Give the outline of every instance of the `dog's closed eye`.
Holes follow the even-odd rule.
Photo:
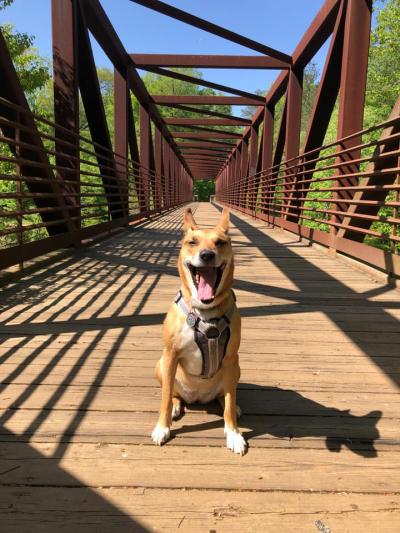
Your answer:
[[[227,241],[220,239],[218,239],[215,243],[217,247],[221,247],[227,244]]]

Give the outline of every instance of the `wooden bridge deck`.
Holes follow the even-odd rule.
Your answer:
[[[174,439],[161,449],[151,444],[149,435],[156,420],[160,393],[152,371],[161,349],[160,339],[162,319],[178,287],[176,264],[180,238],[181,209],[63,258],[5,288],[1,299],[0,352],[0,532],[104,531],[109,532],[184,530],[213,531],[329,531],[400,531],[400,367],[399,292],[284,232],[267,228],[265,224],[234,213],[232,236],[236,252],[236,290],[243,320],[242,373],[239,398],[244,414],[240,424],[250,443],[249,453],[243,459],[224,449],[223,424],[217,405],[188,409],[184,417],[173,425]],[[195,216],[202,225],[215,224],[219,211],[209,204],[198,204]]]

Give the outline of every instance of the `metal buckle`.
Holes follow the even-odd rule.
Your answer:
[[[194,327],[197,321],[197,317],[195,313],[193,312],[189,312],[187,316],[186,321],[187,325],[191,327]]]
[[[219,337],[220,333],[219,329],[217,327],[213,326],[212,326],[206,330],[205,334],[208,339],[211,339]]]

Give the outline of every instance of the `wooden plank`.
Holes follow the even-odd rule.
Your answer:
[[[238,393],[238,402],[245,414],[268,415],[321,415],[332,416],[332,412],[338,416],[342,411],[348,412],[350,408],[353,415],[364,416],[370,407],[371,413],[380,408],[385,417],[398,418],[400,406],[400,395],[386,392],[380,393],[341,391],[338,395],[336,391],[300,390],[295,391],[278,387],[253,384],[249,384],[247,388],[240,387]],[[42,384],[36,387],[31,385],[27,394],[27,385],[9,384],[0,393],[0,409],[12,408],[49,409],[54,408],[75,410],[84,408],[87,394],[91,394],[93,398],[90,405],[91,409],[110,411],[149,412],[154,413],[158,411],[161,396],[159,388],[132,386],[111,387],[107,386],[98,386],[95,382],[92,387],[75,385],[73,378],[77,370],[72,368],[72,374],[67,383],[61,386]],[[97,383],[101,382],[101,378],[97,377]]]
[[[398,467],[400,443],[399,404],[399,292],[277,230],[268,229],[264,223],[234,214],[232,234],[236,255],[236,291],[243,318],[241,357],[242,376],[237,399],[245,412],[239,422],[251,445],[247,456],[239,459],[225,449],[222,416],[218,404],[188,407],[184,416],[172,425],[173,440],[159,450],[148,439],[159,408],[160,390],[152,371],[161,351],[161,323],[180,282],[175,269],[181,234],[181,214],[178,210],[55,264],[21,279],[3,291],[0,312],[0,509],[2,523],[11,531],[22,531],[29,519],[46,531],[77,529],[115,531],[143,527],[159,530],[193,529],[291,531],[295,519],[298,531],[316,530],[317,518],[333,531],[373,531],[398,529]],[[194,204],[195,218],[201,226],[210,227],[220,219],[216,208],[208,204]]]
[[[344,412],[336,413],[332,410],[330,416],[322,415],[305,416],[280,415],[242,415],[239,424],[251,447],[278,448],[336,449],[338,451],[343,447],[348,448],[357,454],[374,456],[380,450],[397,450],[400,443],[400,425],[389,418],[355,417]],[[150,436],[156,420],[156,413],[140,412],[114,411],[111,416],[109,411],[93,410],[86,412],[77,429],[72,431],[69,427],[75,411],[64,409],[53,409],[45,418],[39,409],[30,408],[14,411],[6,424],[7,428],[0,429],[0,441],[9,442],[18,442],[22,441],[56,443],[63,442],[126,443],[151,445]],[[185,414],[181,419],[173,423],[172,432],[174,439],[172,445],[225,447],[225,441],[221,408],[216,402],[207,406],[197,406],[187,407]],[[30,431],[26,430],[39,417],[43,418],[41,425]],[[5,410],[0,415],[4,417]]]
[[[253,448],[250,453],[242,457],[235,456],[226,449],[203,447],[199,453],[198,447],[185,447],[171,444],[161,448],[155,446],[117,445],[109,444],[103,445],[71,443],[67,448],[63,446],[50,457],[37,458],[37,452],[45,456],[48,444],[36,443],[33,451],[26,450],[26,445],[18,443],[3,443],[0,460],[0,472],[8,472],[2,476],[2,482],[11,485],[77,486],[77,480],[67,478],[59,467],[88,487],[107,486],[126,487],[179,488],[243,489],[265,491],[278,490],[301,491],[321,491],[333,493],[348,491],[364,493],[392,493],[398,495],[398,470],[400,466],[400,454],[391,452],[381,452],[374,458],[360,456],[343,449],[340,454],[340,462],[336,453],[330,453],[325,450],[313,450],[312,454],[306,449],[273,449]],[[373,467],[374,477],[372,481],[369,466]]]
[[[2,524],[8,533],[19,533],[32,527],[32,517],[42,533],[52,533],[56,530],[62,531],[83,529],[87,532],[98,532],[99,528],[111,533],[118,533],[122,530],[129,531],[139,531],[138,522],[149,530],[175,531],[179,529],[186,531],[267,531],[273,533],[291,530],[296,522],[296,531],[308,533],[316,529],[315,522],[319,520],[333,531],[348,531],[360,533],[381,531],[382,524],[390,524],[390,531],[397,531],[400,527],[399,502],[391,495],[347,494],[325,494],[273,492],[268,494],[268,506],[264,505],[267,497],[264,493],[245,491],[227,493],[214,490],[176,490],[140,488],[98,488],[94,491],[81,487],[74,488],[52,487],[24,487],[25,490],[0,488],[0,500],[2,504]]]
[[[344,364],[341,368],[334,364],[328,369],[319,367],[313,364],[311,368],[306,368],[300,363],[295,364],[275,363],[271,369],[260,361],[255,361],[251,366],[241,362],[241,372],[242,389],[249,388],[253,385],[258,386],[270,386],[286,389],[325,391],[338,391],[374,393],[390,392],[399,395],[398,387],[393,380],[400,380],[400,369],[398,364],[392,363],[391,367],[385,367],[385,373],[379,373],[372,366],[367,373],[359,364],[348,370]],[[50,385],[61,385],[67,377],[72,365],[59,364],[55,355],[55,361],[47,365],[29,364],[23,365],[3,364],[0,376],[1,383],[6,384],[37,385],[43,383]],[[154,371],[156,356],[153,360],[133,366],[125,365],[118,366],[114,364],[102,381],[102,386],[119,387],[151,387],[156,386]],[[90,385],[95,382],[101,369],[102,364],[92,365],[78,362],[79,373],[74,380],[74,385]]]

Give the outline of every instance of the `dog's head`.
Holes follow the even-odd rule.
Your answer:
[[[184,235],[179,260],[179,271],[183,287],[191,296],[193,305],[199,308],[207,309],[219,304],[231,289],[233,278],[233,257],[231,241],[228,235],[229,223],[229,211],[224,208],[219,224],[214,228],[201,230],[197,226],[190,209],[186,209],[184,213]]]

